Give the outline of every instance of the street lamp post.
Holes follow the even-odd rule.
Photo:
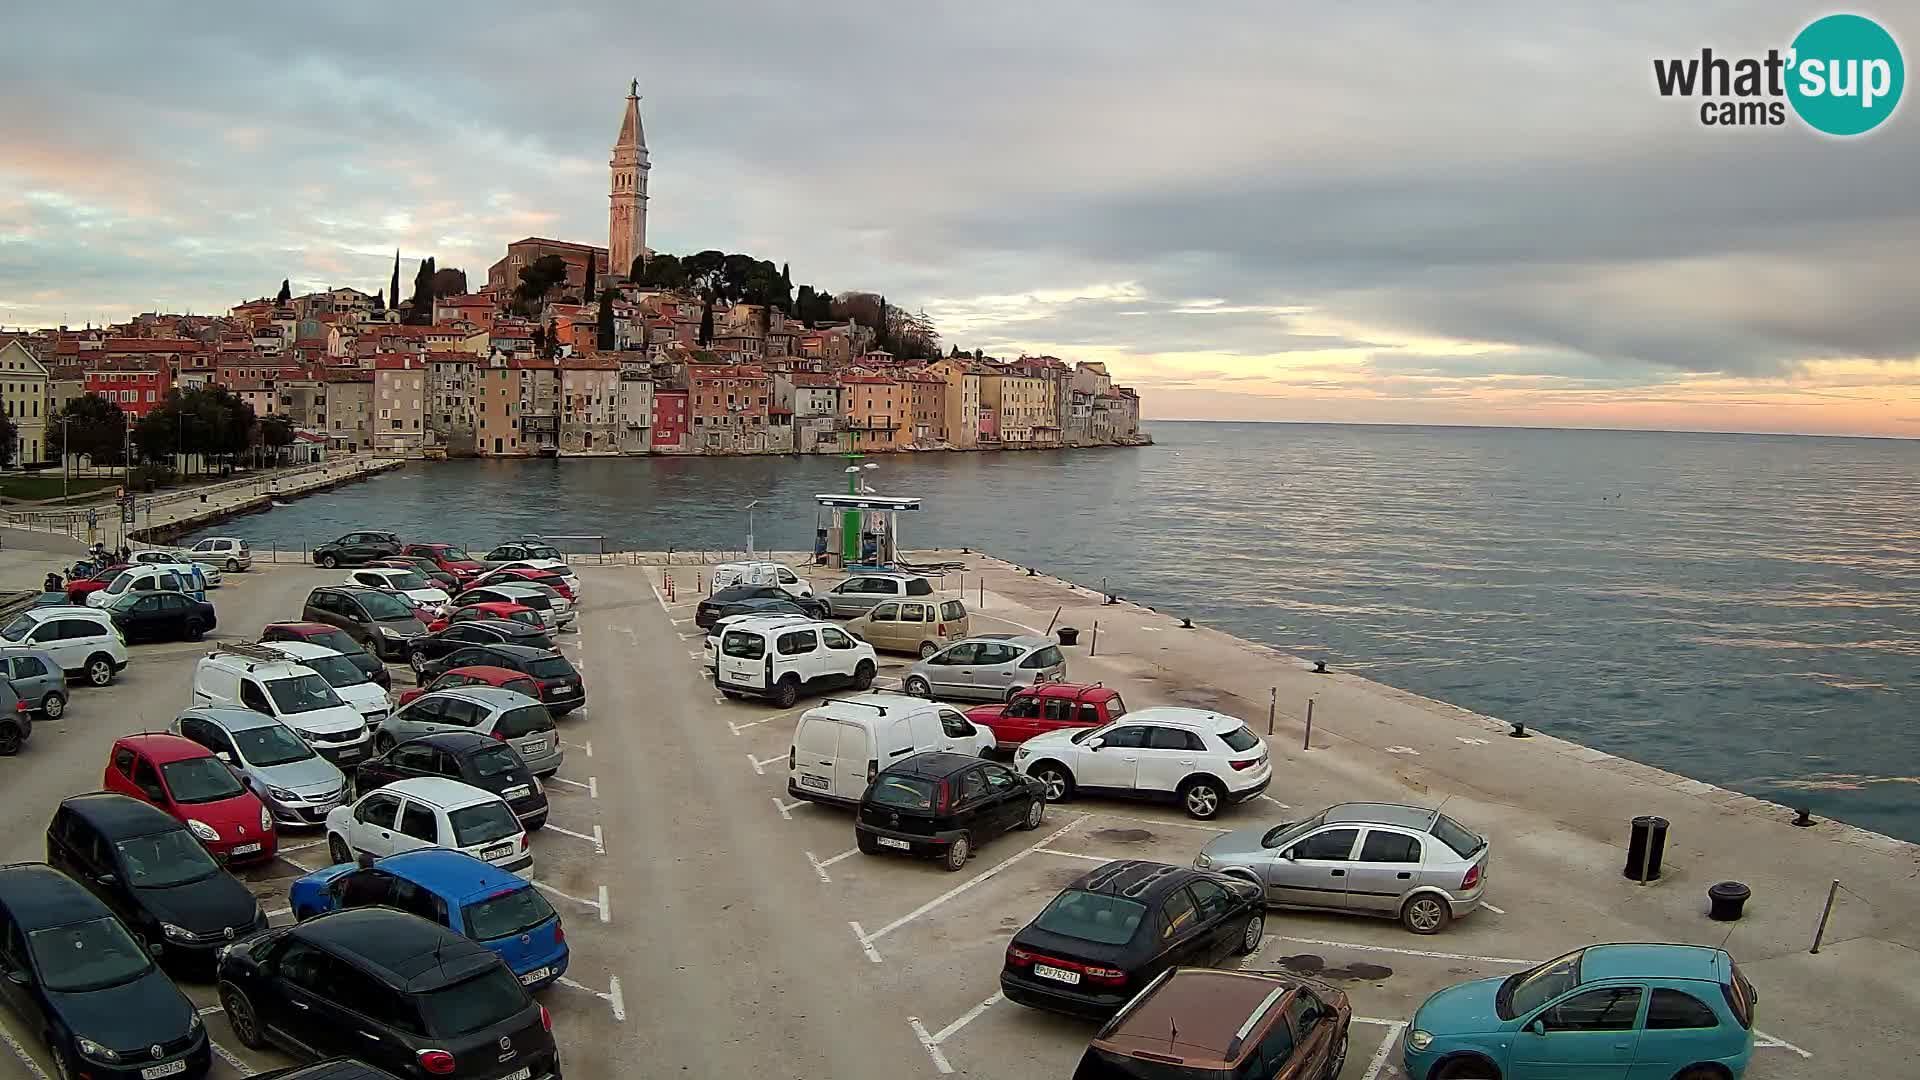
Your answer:
[[[752,500],[745,508],[748,514],[747,541],[746,548],[749,561],[753,558],[755,549],[754,528],[754,511],[758,504],[758,500]]]

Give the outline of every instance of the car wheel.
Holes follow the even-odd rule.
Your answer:
[[[333,865],[343,865],[354,861],[353,855],[345,841],[339,835],[331,835],[328,841],[329,856]]]
[[[86,672],[89,683],[96,687],[105,687],[113,682],[114,674],[111,658],[104,654],[96,654],[87,661]]]
[[[199,641],[204,637],[205,629],[198,619],[189,619],[185,625],[185,633],[188,641]]]
[[[1024,819],[1022,827],[1029,831],[1037,829],[1044,820],[1046,801],[1045,797],[1032,800]]]
[[[929,658],[938,652],[938,647],[934,642],[922,642],[919,648],[919,655],[922,660]]]
[[[1338,1080],[1346,1060],[1349,1047],[1349,1038],[1347,1032],[1342,1032],[1333,1055],[1330,1060],[1328,1068],[1324,1075],[1322,1080]]]
[[[1064,765],[1051,761],[1046,761],[1029,769],[1029,774],[1042,783],[1044,797],[1047,802],[1064,802],[1072,797],[1074,786],[1073,778]]]
[[[789,676],[780,680],[775,693],[775,703],[779,708],[784,709],[793,707],[797,700],[799,693],[799,680],[795,677]]]
[[[1450,906],[1444,899],[1432,894],[1422,894],[1409,899],[1401,909],[1400,920],[1406,928],[1417,934],[1430,935],[1438,933],[1446,927],[1451,920]]]
[[[64,714],[65,698],[58,692],[49,692],[42,701],[41,710],[46,719],[53,720],[58,719]]]
[[[933,696],[931,690],[930,683],[924,678],[918,676],[908,677],[904,684],[903,689],[907,695],[929,699]]]
[[[1236,951],[1238,955],[1250,955],[1259,947],[1264,936],[1264,915],[1257,910],[1249,918]]]
[[[326,569],[335,569],[339,564],[337,557],[331,553],[327,553],[320,556],[317,561],[319,566]]]
[[[1476,1057],[1457,1058],[1444,1064],[1433,1074],[1434,1080],[1497,1080],[1498,1074],[1494,1067],[1483,1059]]]
[[[865,855],[876,855],[881,854],[881,850],[875,838],[863,832],[856,832],[856,841],[858,850]]]
[[[228,982],[222,982],[219,991],[220,1001],[229,1023],[239,1041],[250,1050],[265,1050],[269,1044],[261,1031],[257,1015],[250,1000],[244,991]]]
[[[971,855],[971,846],[968,836],[962,835],[954,840],[949,847],[943,862],[945,869],[951,872],[956,872],[963,869]]]
[[[423,675],[428,659],[423,651],[416,650],[409,652],[408,663],[418,679]]]
[[[1200,820],[1209,820],[1218,815],[1224,800],[1222,792],[1217,782],[1210,779],[1201,779],[1189,783],[1181,794],[1181,800],[1184,808],[1190,816]]]
[[[229,558],[226,562],[225,567],[228,573],[236,573],[240,571],[240,567],[237,559]]]
[[[391,735],[382,734],[375,739],[375,750],[377,755],[383,756],[390,752],[395,745],[395,741]]]
[[[854,684],[855,688],[863,691],[868,689],[872,686],[875,674],[874,664],[863,660],[857,665],[854,677]]]
[[[1005,692],[1002,700],[1003,704],[1010,705],[1014,698],[1023,687],[1014,686],[1008,688]]]
[[[22,747],[22,738],[18,728],[9,723],[0,727],[0,757],[15,756]]]

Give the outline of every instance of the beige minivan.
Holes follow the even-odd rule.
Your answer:
[[[916,654],[924,658],[970,635],[970,616],[962,600],[929,597],[924,600],[886,601],[876,605],[867,613],[848,620],[846,627],[872,645],[875,650]]]

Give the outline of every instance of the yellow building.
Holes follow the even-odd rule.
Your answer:
[[[945,398],[941,418],[940,439],[955,448],[972,449],[977,445],[980,427],[981,380],[974,361],[963,358],[950,358],[931,365],[926,370],[943,381]]]
[[[16,430],[15,444],[10,463],[16,465],[41,462],[47,458],[46,430],[49,395],[49,379],[47,369],[18,340],[10,340],[0,350],[0,393],[6,415],[11,418]]]
[[[1000,442],[1007,446],[1030,445],[1035,441],[1037,429],[1052,424],[1052,413],[1049,408],[1051,385],[1047,379],[1001,372],[991,372],[980,377],[982,406],[995,409]]]

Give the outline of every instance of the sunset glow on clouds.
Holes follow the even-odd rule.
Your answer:
[[[157,307],[212,312],[278,287],[383,286],[398,246],[406,279],[426,254],[479,280],[508,242],[528,234],[605,243],[606,161],[627,76],[640,78],[653,163],[649,242],[664,252],[716,247],[792,263],[795,281],[884,291],[893,303],[925,308],[962,347],[1105,360],[1152,417],[1690,428],[1920,436],[1920,122],[1910,103],[1874,136],[1845,143],[1789,128],[1709,132],[1652,90],[1650,57],[1780,44],[1812,13],[1788,2],[1715,10],[1609,9],[1603,14],[1504,3],[1449,11],[1415,3],[1353,10],[1227,4],[1198,9],[1134,2],[937,6],[904,21],[885,3],[816,9],[761,2],[715,10],[579,4],[551,10],[483,3],[431,23],[431,42],[391,31],[392,10],[346,4],[304,12],[296,34],[272,7],[201,4],[190,19],[135,3],[93,20],[42,7],[9,13],[9,38],[26,44],[0,73],[9,108],[0,128],[0,325],[101,322]],[[1897,11],[1885,20],[1907,42],[1920,38]]]

